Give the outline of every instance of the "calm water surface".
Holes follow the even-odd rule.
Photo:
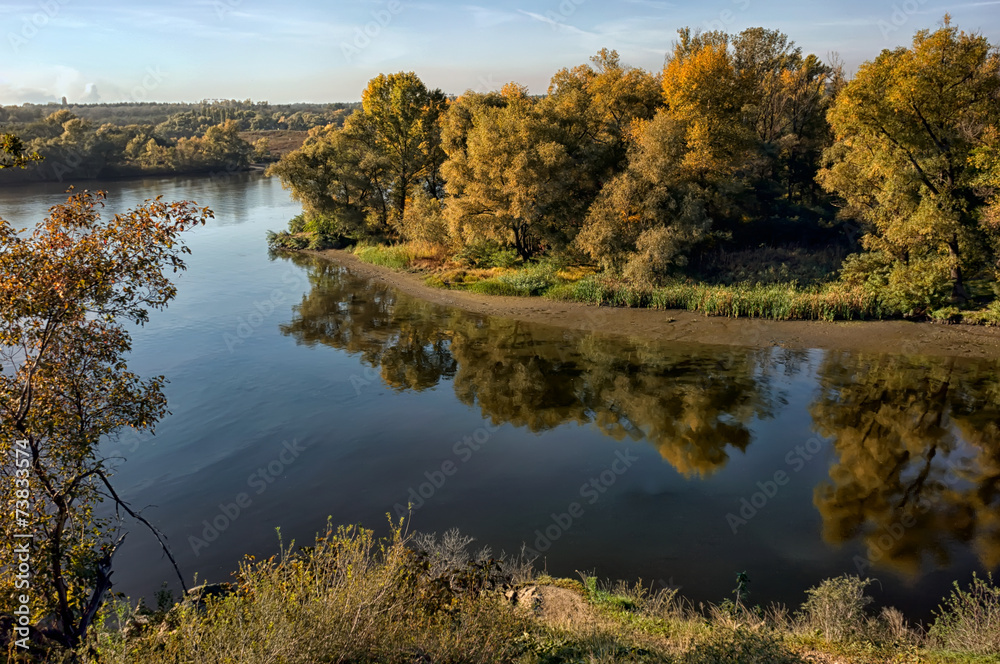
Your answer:
[[[217,218],[188,237],[193,252],[176,301],[136,332],[131,367],[143,375],[165,374],[171,411],[152,437],[127,436],[105,444],[106,453],[123,457],[115,474],[119,492],[165,532],[187,577],[224,581],[244,554],[271,556],[278,548],[277,526],[285,540],[309,541],[328,519],[385,530],[386,517],[414,504],[411,529],[441,532],[455,526],[497,552],[533,547],[553,575],[576,576],[576,570],[676,587],[693,600],[720,601],[730,596],[736,571],[749,572],[753,601],[801,604],[805,589],[828,577],[854,572],[878,578],[876,598],[925,619],[954,581],[1000,566],[1000,376],[998,363],[833,352],[742,349],[632,341],[471,314],[423,302],[332,264],[303,257],[269,259],[263,233],[280,228],[300,210],[275,180],[250,175],[221,179],[166,179],[90,184],[109,191],[109,213],[159,194],[211,206]],[[131,525],[133,533],[116,560],[117,591],[147,597],[173,574],[152,536]],[[26,226],[65,197],[58,185],[0,190],[0,216]]]

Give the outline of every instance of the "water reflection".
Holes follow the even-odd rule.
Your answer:
[[[435,305],[401,294],[386,285],[359,279],[337,265],[297,255],[292,260],[308,269],[313,289],[294,310],[293,320],[281,330],[306,345],[319,343],[360,354],[367,365],[379,370],[383,381],[398,389],[422,390],[435,386],[443,379],[452,378],[457,399],[470,406],[477,406],[495,424],[509,423],[538,433],[569,423],[592,424],[614,439],[647,440],[678,471],[689,476],[709,476],[724,466],[734,452],[744,452],[752,441],[751,421],[770,417],[783,396],[770,387],[766,369],[771,364],[769,352],[740,349],[702,351],[679,350],[594,335],[586,335],[505,319],[489,318]]]
[[[968,545],[988,570],[1000,565],[1000,378],[995,364],[961,365],[954,360],[917,360],[895,356],[854,356],[844,353],[829,353],[819,372],[821,391],[811,410],[817,432],[834,439],[837,461],[830,471],[830,481],[815,487],[814,502],[823,517],[825,539],[835,544],[861,537],[867,550],[867,561],[914,577],[931,567],[947,567],[956,553],[956,544]]]
[[[775,417],[787,400],[772,378],[777,371],[793,374],[813,370],[805,352],[668,346],[572,332],[440,307],[354,275],[340,266],[303,255],[289,258],[307,270],[313,287],[281,331],[304,344],[324,344],[358,354],[387,384],[399,390],[426,390],[450,378],[457,398],[497,424],[509,423],[539,433],[568,423],[591,424],[613,439],[646,440],[677,471],[688,477],[706,478],[723,468],[734,454],[746,452],[754,440],[754,422]],[[996,363],[960,364],[956,361],[827,353],[816,372],[817,394],[810,411],[816,433],[831,440],[836,454],[827,479],[814,488],[814,503],[822,517],[824,540],[836,545],[862,541],[868,555],[854,559],[859,571],[888,568],[913,577],[933,567],[948,567],[959,549],[972,549],[986,569],[1000,565],[1000,380]]]

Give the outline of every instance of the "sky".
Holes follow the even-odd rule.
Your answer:
[[[544,93],[554,72],[581,64],[605,47],[619,51],[623,63],[659,71],[680,27],[735,33],[756,25],[783,31],[805,51],[828,61],[835,52],[851,71],[884,49],[909,44],[915,31],[939,26],[946,11],[959,29],[984,34],[995,45],[1000,44],[1000,0],[871,0],[778,2],[774,0],[526,0],[474,4],[449,0],[350,0],[265,2],[261,0],[153,0],[145,2],[62,0],[4,0],[0,7],[0,104],[43,103],[67,97],[69,103],[135,101],[195,102],[204,99],[250,99],[272,103],[358,101],[367,81],[380,73],[415,71],[428,87],[454,94],[497,89],[510,80],[526,85],[532,93]]]

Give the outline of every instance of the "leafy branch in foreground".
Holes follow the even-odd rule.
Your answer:
[[[48,633],[71,647],[82,641],[108,590],[111,560],[122,541],[110,519],[95,516],[97,505],[107,496],[139,521],[150,525],[123,502],[111,486],[109,460],[98,452],[99,441],[129,428],[149,431],[166,412],[162,375],[144,380],[129,370],[125,360],[132,347],[126,324],[147,322],[150,310],[164,309],[177,292],[168,275],[186,268],[182,257],[191,251],[182,243],[180,235],[214,215],[190,202],[167,203],[158,198],[103,222],[99,213],[106,195],[85,191],[52,208],[48,217],[28,234],[0,218],[0,452],[6,461],[0,468],[0,501],[5,517],[0,528],[5,541],[12,542],[14,533],[32,533],[31,623],[57,626]],[[17,503],[13,455],[17,440],[29,452],[28,505]],[[15,559],[5,555],[0,564],[0,611],[12,610]],[[15,506],[27,513],[23,522],[14,523]]]

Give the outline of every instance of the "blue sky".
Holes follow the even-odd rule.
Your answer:
[[[909,43],[916,29],[937,27],[946,11],[958,27],[986,35],[993,44],[1000,44],[1000,0],[851,0],[847,2],[748,0],[572,0],[510,1],[476,4],[446,0],[350,0],[265,2],[261,0],[154,0],[147,2],[60,0],[10,0],[0,5],[0,103],[46,102],[65,96],[71,101],[196,101],[206,98],[249,98],[277,103],[297,101],[357,101],[367,81],[380,72],[415,71],[429,87],[439,87],[450,93],[497,88],[513,79],[541,94],[555,70],[585,62],[602,47],[617,49],[626,63],[659,70],[679,27],[736,31],[759,25],[784,31],[804,50],[824,58],[836,51],[851,69],[886,48]]]

